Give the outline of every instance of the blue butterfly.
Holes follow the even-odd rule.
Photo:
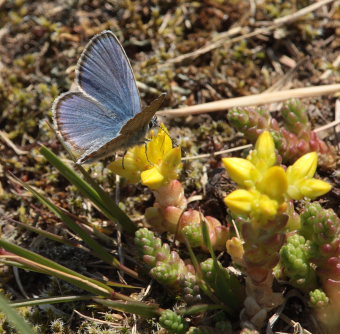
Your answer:
[[[76,73],[76,81],[79,91],[70,91],[59,96],[55,101],[52,108],[54,121],[58,134],[70,148],[81,154],[77,164],[89,163],[107,156],[120,149],[125,149],[142,143],[147,132],[155,123],[155,114],[163,102],[166,94],[163,94],[142,110],[139,94],[131,66],[122,46],[114,34],[110,31],[104,31],[91,39],[78,61]]]

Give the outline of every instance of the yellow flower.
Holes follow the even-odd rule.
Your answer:
[[[252,208],[251,215],[253,217],[259,222],[267,222],[268,219],[274,218],[277,213],[279,205],[278,206],[278,201],[270,199],[268,196],[259,192],[253,191],[254,195],[254,199],[252,204]]]
[[[252,162],[257,169],[263,173],[270,167],[274,165],[277,161],[275,150],[275,145],[271,133],[265,130],[259,137],[255,145],[255,149],[248,155],[247,159]]]
[[[287,172],[288,186],[287,195],[292,199],[299,200],[304,197],[308,197],[314,199],[326,193],[331,190],[331,185],[324,181],[313,178],[317,167],[318,157],[316,152],[312,152],[306,154],[297,160],[293,165],[288,167]]]
[[[131,182],[135,183],[139,182],[140,178],[140,172],[150,167],[150,163],[147,161],[145,151],[145,145],[140,146],[136,146],[128,150],[124,157],[124,158],[113,161],[109,166],[109,167],[114,173],[126,178]]]
[[[272,167],[276,162],[275,145],[272,136],[268,131],[264,131],[259,137],[256,143],[255,148],[248,156],[247,159],[237,158],[226,158],[222,159],[230,177],[239,185],[247,189],[256,188],[256,184],[261,181],[266,174],[268,169]]]
[[[256,143],[255,148],[248,156],[247,159],[235,158],[224,158],[223,162],[227,170],[230,177],[241,187],[246,189],[238,189],[227,196],[224,200],[230,210],[237,214],[245,214],[256,219],[256,221],[260,223],[272,218],[277,214],[278,209],[283,210],[285,205],[287,206],[287,200],[292,199],[298,200],[307,197],[313,199],[326,193],[331,189],[331,185],[323,181],[313,178],[317,167],[317,153],[314,152],[304,155],[285,171],[282,166],[274,166],[277,162],[274,142],[272,136],[268,131],[264,131],[259,137]]]
[[[145,145],[136,146],[128,150],[124,158],[112,162],[109,167],[113,172],[126,178],[131,182],[135,183],[140,181],[152,189],[156,189],[166,184],[172,180],[177,178],[179,169],[181,168],[181,151],[180,147],[173,148],[172,139],[169,137],[167,128],[162,124],[160,129],[157,134],[151,130],[149,142]]]
[[[253,218],[259,223],[263,222],[264,223],[269,219],[273,218],[277,213],[279,206],[278,201],[270,199],[267,195],[263,194],[258,191],[254,189],[250,190],[238,189],[233,192],[227,196],[224,200],[227,205],[231,211],[237,214],[244,214],[248,215]]]
[[[235,191],[225,198],[225,202],[232,212],[240,214],[246,214],[254,218],[259,222],[264,222],[276,215],[279,206],[284,200],[288,185],[287,178],[284,169],[279,166],[273,166],[277,162],[274,142],[272,136],[268,131],[264,131],[259,137],[256,143],[255,148],[248,156],[247,159],[235,158],[224,158],[223,161],[230,177],[242,187],[248,190],[240,189]]]

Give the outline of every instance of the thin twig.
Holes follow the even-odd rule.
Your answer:
[[[298,68],[304,63],[305,63],[308,58],[306,56],[297,62],[296,65],[292,68],[284,75],[278,80],[270,87],[263,92],[263,94],[266,93],[278,91],[284,89],[290,88],[287,84],[291,81]]]
[[[339,124],[340,124],[340,120],[336,120],[320,127],[315,129],[314,131],[317,132],[323,131],[330,128],[335,126]]]
[[[210,112],[223,111],[230,108],[251,106],[267,104],[287,100],[293,98],[301,98],[312,97],[331,94],[338,92],[340,92],[340,84],[334,84],[332,85],[324,85],[307,87],[268,93],[257,94],[248,96],[226,99],[192,106],[189,106],[171,110],[164,110],[157,113],[158,115],[167,116],[172,116],[177,117]]]
[[[336,0],[325,0],[321,1],[318,1],[312,4],[301,9],[294,13],[274,20],[274,24],[281,25],[293,22],[302,17],[316,10],[321,7],[330,3],[334,2]]]
[[[83,318],[92,322],[94,322],[107,325],[108,326],[116,328],[125,328],[125,326],[118,326],[114,324],[110,321],[106,321],[87,316],[74,309],[73,311],[78,315]]]
[[[28,151],[26,151],[22,150],[15,145],[9,138],[7,134],[4,131],[0,131],[0,137],[8,146],[12,148],[14,152],[18,155],[24,155],[28,153]]]
[[[23,286],[19,273],[19,268],[15,267],[13,267],[13,271],[15,279],[16,282],[22,295],[27,299],[29,299],[29,297],[26,292]]]

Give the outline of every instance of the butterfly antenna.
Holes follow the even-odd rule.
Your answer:
[[[160,124],[159,127],[167,136],[171,139],[171,138],[167,130],[163,127],[162,128],[162,124]]]
[[[177,146],[176,141],[173,139],[171,137],[167,130],[163,127],[162,126],[160,123],[159,127],[171,140],[174,144],[174,146]]]

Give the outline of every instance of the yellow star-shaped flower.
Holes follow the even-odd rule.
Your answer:
[[[182,165],[181,160],[181,151],[180,147],[173,147],[172,139],[168,134],[166,127],[162,124],[157,134],[153,131],[151,131],[148,142],[144,145],[136,146],[128,150],[124,158],[112,162],[109,167],[113,172],[126,178],[132,183],[141,182],[152,189],[157,189],[175,179],[178,177],[178,173]]]
[[[281,206],[290,199],[294,199],[298,200],[307,197],[313,199],[326,193],[331,189],[331,185],[324,181],[313,178],[317,167],[317,152],[309,153],[303,156],[285,171],[282,166],[274,166],[277,162],[274,142],[272,136],[268,131],[264,131],[259,137],[256,143],[255,148],[248,156],[247,159],[237,158],[224,158],[223,161],[229,175],[242,189],[234,191],[225,198],[225,202],[232,211],[239,214],[246,214],[254,217],[255,216],[263,221],[274,217]]]

